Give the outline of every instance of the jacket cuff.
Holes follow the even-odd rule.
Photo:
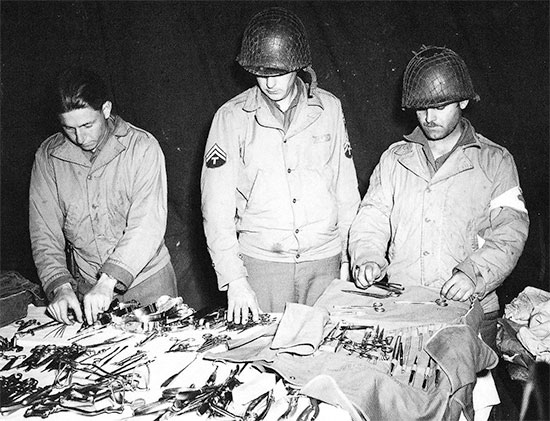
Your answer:
[[[54,294],[55,289],[64,284],[70,284],[74,291],[75,284],[74,286],[75,282],[71,275],[63,275],[50,282],[44,287],[44,291],[48,301],[50,302],[53,300]]]
[[[341,254],[341,264],[348,263],[349,263],[350,259],[349,260],[349,255],[347,251],[347,249],[343,248],[343,250]]]
[[[115,288],[115,292],[119,293],[123,293],[127,291],[130,287],[134,280],[133,275],[125,269],[115,264],[110,262],[106,262],[102,267],[100,271],[102,273],[104,273],[117,280]]]
[[[455,267],[453,271],[453,275],[458,271],[463,273],[471,279],[475,286],[474,294],[478,296],[480,299],[484,298],[487,293],[487,290],[485,281],[477,269],[473,262],[467,260],[461,263]]]

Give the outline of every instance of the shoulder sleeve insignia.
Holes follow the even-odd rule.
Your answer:
[[[216,168],[221,166],[225,164],[227,159],[227,155],[220,146],[216,142],[205,155],[206,166],[209,168]]]
[[[347,158],[351,158],[352,156],[352,150],[351,145],[349,141],[348,141],[343,144],[344,149],[344,153]]]

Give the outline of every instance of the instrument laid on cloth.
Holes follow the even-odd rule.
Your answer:
[[[434,305],[442,307],[444,307],[448,306],[448,304],[447,300],[440,298],[438,298],[433,301],[408,301],[404,300],[398,301],[394,301],[395,304],[410,304],[417,305],[415,304],[424,305]]]

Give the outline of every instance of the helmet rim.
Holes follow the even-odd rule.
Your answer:
[[[475,91],[466,65],[460,56],[453,51],[445,47],[423,46],[421,50],[413,56],[407,65],[403,77],[402,108],[415,109],[421,109],[438,107],[465,100],[479,100],[479,96]]]
[[[299,70],[311,65],[311,55],[304,25],[298,16],[284,8],[276,7],[271,7],[257,13],[249,22],[243,34],[240,51],[236,60],[244,69],[257,76],[276,76]]]

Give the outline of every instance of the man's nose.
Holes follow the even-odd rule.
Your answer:
[[[271,89],[272,88],[275,86],[276,82],[275,78],[271,77],[267,77],[266,80],[266,86]]]
[[[428,109],[425,110],[425,121],[428,123],[434,122],[436,118],[436,114],[435,112],[436,110],[428,108]]]
[[[78,144],[82,144],[84,140],[83,132],[81,130],[77,129],[75,131],[75,142]]]

